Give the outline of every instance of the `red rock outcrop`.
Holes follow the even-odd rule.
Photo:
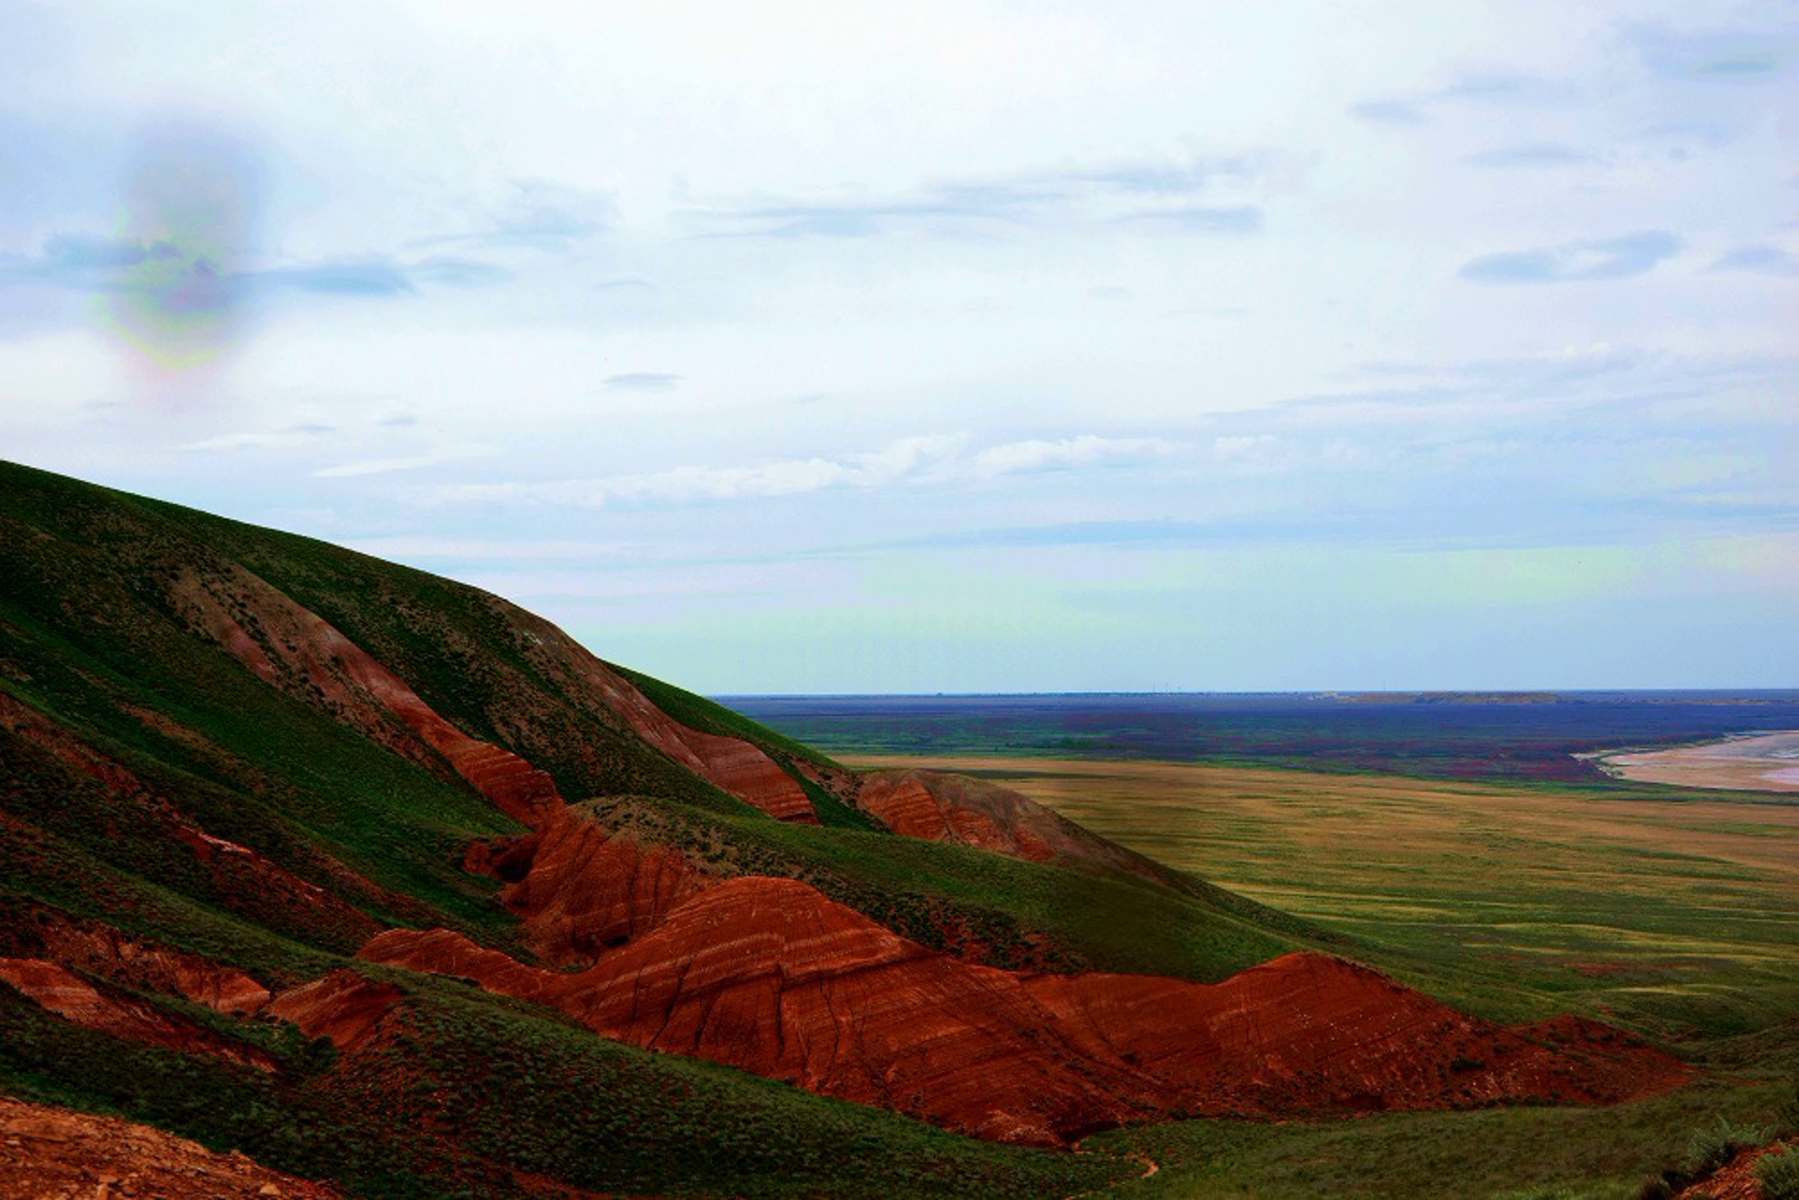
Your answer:
[[[501,810],[529,825],[562,806],[551,777],[510,751],[462,732],[425,703],[410,686],[323,619],[245,569],[234,565],[219,578],[188,572],[171,591],[190,619],[267,683],[308,693],[366,735],[429,767],[444,763]],[[240,618],[254,621],[261,639],[247,632]]]
[[[309,1037],[326,1037],[341,1051],[355,1050],[374,1036],[383,1020],[403,1000],[403,993],[391,985],[369,979],[347,968],[340,968],[308,983],[282,992],[264,1009],[268,1015],[294,1023]]]
[[[146,1125],[0,1096],[0,1194],[18,1200],[95,1200],[157,1197],[166,1200],[333,1200],[341,1194],[332,1187],[265,1168],[238,1152],[220,1153]]]
[[[7,730],[49,753],[73,774],[94,780],[124,804],[147,815],[159,828],[159,833],[181,844],[206,868],[222,900],[238,911],[287,923],[332,930],[354,942],[368,937],[381,926],[359,909],[249,847],[210,834],[128,768],[92,747],[72,732],[6,693],[0,693],[0,720]],[[334,875],[351,880],[363,894],[381,898],[386,893],[335,863],[330,867]]]
[[[41,958],[128,986],[180,996],[232,1016],[252,1015],[268,1002],[271,993],[249,974],[198,955],[127,935],[104,923],[76,918],[43,906],[13,928],[0,932],[0,947],[10,950],[15,957]]]
[[[325,620],[246,569],[230,563],[206,574],[189,570],[171,587],[171,596],[186,618],[266,682],[320,705],[367,736],[434,770],[445,764],[504,811],[532,826],[562,804],[550,776],[510,750],[466,734],[430,707],[407,683]],[[503,604],[500,609],[520,629],[523,647],[537,665],[620,721],[667,756],[723,790],[782,820],[816,823],[817,817],[801,785],[750,741],[696,730],[666,715],[633,684],[549,622]]]
[[[1030,860],[1101,871],[1129,873],[1165,886],[1189,891],[1192,883],[1155,861],[1093,833],[1012,789],[963,775],[919,769],[876,771],[858,777],[855,804],[899,834],[932,840],[954,842]]]
[[[1039,822],[1019,819],[1033,804],[1021,796],[997,788],[984,792],[968,786],[975,781],[915,770],[880,772],[865,777],[856,798],[859,807],[888,826],[895,833],[930,840],[954,842],[1041,862],[1056,857],[1050,843],[1030,826]],[[993,792],[1018,801],[1005,806],[978,803],[988,798]]]
[[[1608,1028],[1570,1018],[1517,1030],[1470,1018],[1365,968],[1323,955],[1296,952],[1212,985],[1148,976],[1027,974],[974,965],[930,951],[793,880],[746,876],[717,884],[676,907],[657,927],[574,974],[533,969],[449,931],[388,931],[361,952],[372,960],[469,978],[491,989],[558,1007],[599,1033],[651,1048],[712,1059],[838,1097],[888,1107],[987,1138],[1056,1145],[1108,1125],[1187,1112],[1280,1114],[1469,1105],[1508,1100],[1606,1102],[1672,1085],[1684,1075],[1677,1061]]]
[[[817,818],[803,788],[760,748],[745,740],[701,731],[673,719],[649,699],[632,682],[550,622],[508,604],[505,615],[521,630],[534,664],[559,683],[568,694],[587,696],[624,721],[635,733],[675,761],[734,796],[781,820],[816,824]]]
[[[9,985],[39,1006],[72,1023],[119,1037],[186,1052],[210,1055],[268,1071],[275,1070],[273,1060],[257,1050],[224,1037],[122,993],[103,991],[59,964],[37,959],[0,958],[0,983]]]
[[[673,907],[712,884],[713,878],[673,848],[610,833],[587,816],[571,811],[510,847],[529,868],[500,892],[502,903],[523,918],[525,941],[539,957],[559,964],[592,960],[602,951],[653,929]]]

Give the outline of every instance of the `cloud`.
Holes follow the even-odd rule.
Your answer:
[[[1799,35],[1792,28],[1753,30],[1678,32],[1656,27],[1639,27],[1628,32],[1626,39],[1648,70],[1659,77],[1675,80],[1723,83],[1751,83],[1771,80],[1784,73],[1799,47]]]
[[[658,372],[629,372],[608,376],[604,382],[604,386],[610,389],[636,391],[667,391],[675,387],[683,377],[677,374]]]
[[[357,477],[414,470],[459,461],[488,456],[495,452],[490,448],[478,447],[452,447],[420,454],[349,462],[316,470],[311,473],[314,478],[336,478]]]
[[[1176,444],[1165,440],[1144,438],[1112,438],[1085,435],[1061,440],[1024,440],[991,447],[976,454],[969,462],[970,472],[975,476],[987,478],[1016,473],[1045,471],[1108,463],[1134,462],[1168,455],[1176,449]]]
[[[466,561],[627,559],[640,562],[648,553],[646,547],[629,543],[568,540],[494,540],[418,535],[391,535],[351,540],[344,543],[352,549],[374,556],[396,560],[462,560]]]
[[[1387,124],[1408,125],[1422,124],[1427,120],[1424,108],[1419,102],[1399,99],[1374,99],[1351,104],[1348,109],[1350,114],[1363,120]]]
[[[250,269],[224,269],[210,256],[165,239],[150,242],[75,232],[55,234],[45,239],[38,255],[0,257],[0,285],[32,283],[88,291],[142,294],[188,312],[222,310],[257,295],[289,291],[333,296],[394,297],[416,292],[418,283],[439,283],[460,286],[495,284],[510,278],[509,271],[471,259],[431,257],[410,264],[383,256],[312,261]]]
[[[333,426],[317,423],[300,423],[278,431],[240,432],[222,434],[182,445],[180,450],[204,453],[291,447],[308,443],[334,430]]]
[[[405,271],[388,259],[365,259],[322,263],[242,273],[231,278],[254,289],[290,289],[321,294],[355,296],[391,296],[415,291],[414,285]]]
[[[1493,149],[1468,156],[1465,161],[1472,165],[1490,168],[1551,168],[1584,165],[1597,161],[1594,155],[1570,147],[1552,144],[1533,144]]]
[[[1650,230],[1614,238],[1574,242],[1533,250],[1490,254],[1470,260],[1458,271],[1462,279],[1491,284],[1548,283],[1616,279],[1642,275],[1679,251],[1682,241],[1667,231]]]
[[[933,435],[901,438],[876,451],[836,458],[785,459],[745,466],[683,466],[657,472],[559,481],[452,485],[431,489],[421,497],[433,503],[489,503],[508,500],[598,509],[615,504],[676,504],[801,495],[836,489],[861,489],[990,480],[1005,476],[1154,459],[1176,452],[1178,445],[1157,439],[1080,436],[1056,440],[1025,440],[992,445],[970,455],[965,436]]]
[[[1254,206],[1235,206],[1231,207],[1191,207],[1143,211],[1130,214],[1120,219],[1129,222],[1159,224],[1183,232],[1209,234],[1245,234],[1259,232],[1262,227],[1262,209]]]
[[[528,248],[546,251],[567,251],[573,244],[604,232],[617,222],[617,204],[610,193],[575,187],[549,180],[528,178],[509,180],[507,195],[484,210],[469,231],[422,238],[412,244],[420,246],[460,244],[499,248]]]
[[[444,256],[434,256],[419,261],[408,268],[409,275],[416,280],[459,287],[485,286],[505,282],[512,278],[512,272],[493,264],[477,260]]]
[[[1799,276],[1799,258],[1779,247],[1765,244],[1755,244],[1736,248],[1718,258],[1708,269],[1713,272],[1746,272],[1781,277]]]
[[[1042,221],[1118,218],[1160,220],[1172,227],[1209,228],[1207,222],[1243,223],[1250,207],[1195,208],[1177,203],[1222,188],[1241,189],[1255,183],[1269,168],[1268,155],[1245,154],[1170,161],[1131,161],[1020,172],[1009,176],[943,180],[907,193],[888,195],[845,195],[816,199],[794,198],[739,204],[724,203],[689,209],[685,217],[708,236],[863,238],[900,230],[956,234]]]
[[[1563,99],[1566,89],[1542,80],[1514,73],[1491,72],[1460,75],[1441,87],[1410,93],[1374,97],[1350,104],[1347,111],[1358,119],[1388,125],[1420,125],[1429,121],[1434,111],[1448,104],[1463,103],[1505,104],[1516,103],[1539,104]]]

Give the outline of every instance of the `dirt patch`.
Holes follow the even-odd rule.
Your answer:
[[[271,1170],[236,1152],[219,1153],[149,1126],[0,1096],[0,1194],[20,1200],[105,1200],[152,1197],[173,1200],[335,1200],[341,1195],[334,1187]]]

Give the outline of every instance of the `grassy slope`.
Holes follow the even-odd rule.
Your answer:
[[[605,753],[548,762],[569,792],[649,792],[677,824],[721,829],[746,852],[834,881],[868,909],[918,919],[949,911],[981,937],[1051,940],[1061,961],[1215,978],[1287,947],[1281,936],[1187,896],[862,829],[781,826],[716,791],[631,737],[557,702],[486,594],[357,554],[13,466],[0,465],[0,689],[133,775],[187,818],[328,889],[379,924],[447,925],[511,949],[513,919],[492,902],[493,881],[461,871],[458,850],[468,839],[517,828],[473,793],[364,740],[319,710],[263,684],[222,651],[188,631],[164,599],[165,582],[188,565],[242,562],[399,670],[428,701],[465,728],[532,752],[575,729]],[[476,1179],[476,1194],[508,1194],[508,1184],[467,1157],[486,1153],[597,1188],[790,1194],[900,1195],[1067,1194],[1117,1174],[1120,1164],[991,1146],[712,1066],[619,1047],[507,1002],[416,979],[420,1030],[371,1087],[382,1105],[340,1094],[349,1084],[310,1047],[285,1047],[294,1077],[275,1080],[116,1041],[48,1017],[1,988],[0,1087],[144,1119],[304,1174],[342,1175],[370,1195],[452,1195],[445,1178]],[[142,803],[127,800],[16,730],[0,731],[0,914],[37,900],[250,969],[277,985],[319,975],[356,947],[343,930],[263,909],[260,898],[223,889]],[[693,726],[755,739],[784,763],[833,764],[679,690],[647,680],[656,698]],[[410,1103],[456,1115],[454,1137],[412,1139]],[[343,886],[332,870],[340,862],[373,882],[376,894]],[[267,1042],[270,1030],[255,1022],[237,1032]]]
[[[1252,1196],[1259,1200],[1309,1200],[1321,1196],[1391,1200],[1434,1200],[1445,1195],[1533,1200],[1636,1200],[1645,1181],[1681,1164],[1691,1135],[1723,1118],[1768,1132],[1794,1125],[1793,1081],[1799,1071],[1799,1026],[1764,1035],[1746,1050],[1721,1043],[1707,1057],[1708,1075],[1689,1087],[1658,1097],[1607,1108],[1503,1108],[1457,1113],[1394,1113],[1336,1122],[1190,1121],[1109,1133],[1087,1140],[1087,1148],[1113,1154],[1135,1152],[1159,1163],[1157,1176],[1121,1185],[1114,1194],[1130,1200],[1195,1200]]]

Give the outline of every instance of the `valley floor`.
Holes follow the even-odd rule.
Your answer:
[[[1629,1024],[1668,1043],[1700,1066],[1699,1082],[1664,1096],[1609,1108],[1514,1108],[1472,1113],[1399,1113],[1327,1122],[1187,1121],[1102,1135],[1091,1146],[1146,1155],[1162,1166],[1155,1178],[1124,1186],[1117,1194],[1180,1197],[1433,1196],[1634,1197],[1644,1177],[1681,1159],[1693,1131],[1719,1119],[1766,1128],[1790,1102],[1799,1056],[1799,805],[1708,793],[1480,783],[1183,763],[989,757],[844,756],[857,767],[923,766],[979,774],[1025,793],[1102,835],[1350,937],[1344,952],[1489,1016],[1516,1020],[1569,1009]]]
[[[1540,1015],[1543,1004],[1623,1019],[1666,1037],[1744,1032],[1799,1010],[1799,806],[1698,793],[1622,794],[1595,788],[1481,783],[1179,763],[982,756],[930,759],[929,766],[991,777],[1136,850],[1392,953],[1381,965],[1406,975],[1406,960],[1491,982],[1475,1005],[1506,1019]],[[922,759],[886,756],[846,758],[857,767],[925,765]]]

